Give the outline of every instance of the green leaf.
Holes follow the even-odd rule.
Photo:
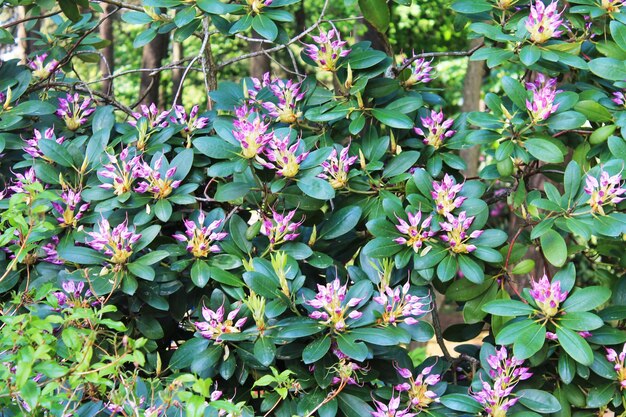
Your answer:
[[[482,310],[490,314],[501,316],[527,316],[533,314],[534,310],[531,306],[520,301],[514,300],[495,300],[485,304],[482,308]]]
[[[520,403],[530,409],[543,415],[557,412],[562,408],[557,398],[547,392],[534,389],[524,389],[518,391],[517,394]]]
[[[593,352],[586,340],[581,337],[578,333],[563,327],[557,327],[556,332],[559,342],[568,355],[570,355],[573,359],[582,364],[588,366],[592,364],[594,360]]]
[[[626,25],[623,23],[616,20],[611,20],[610,25],[610,31],[614,41],[622,50],[626,51]]]
[[[196,3],[199,8],[204,11],[208,13],[218,15],[223,15],[231,13],[238,11],[242,9],[241,5],[229,3],[225,3],[219,0],[197,0]]]
[[[533,323],[533,326],[530,326],[518,334],[514,344],[514,355],[519,359],[527,359],[539,351],[544,345],[546,338],[546,328],[538,323]]]
[[[312,176],[308,176],[300,179],[297,184],[301,191],[307,195],[313,198],[320,200],[329,200],[335,197],[335,191],[328,181],[322,179],[317,177]]]
[[[473,398],[468,395],[464,394],[449,394],[440,398],[440,402],[446,407],[452,410],[461,412],[468,413],[475,415],[483,410],[482,406]]]
[[[544,139],[536,138],[532,138],[524,142],[524,145],[529,153],[536,158],[541,161],[553,163],[558,163],[563,162],[563,155],[560,149],[555,145],[549,141]]]
[[[320,239],[331,240],[344,235],[352,230],[354,230],[359,221],[362,214],[362,209],[358,206],[349,206],[341,209],[334,213],[331,218],[327,221],[321,229],[319,235]]]
[[[130,273],[131,273],[137,277],[141,278],[148,281],[153,281],[155,277],[155,271],[151,266],[134,262],[132,262],[126,265]]]
[[[193,138],[193,146],[203,154],[212,158],[221,159],[228,159],[232,158],[239,153],[240,149],[236,147],[220,137],[204,137]]]
[[[94,265],[103,263],[105,260],[104,256],[91,248],[65,245],[58,247],[58,257],[65,261],[83,265]]]
[[[164,337],[164,332],[158,320],[151,316],[144,315],[137,318],[136,322],[138,330],[145,336],[150,339],[155,340],[160,339]]]
[[[574,312],[583,312],[592,310],[604,304],[611,297],[611,291],[609,288],[597,286],[593,286],[589,287],[576,289],[572,294],[571,293],[562,305],[563,309],[567,311],[568,315]]]
[[[571,383],[576,374],[576,362],[568,355],[560,355],[558,361],[558,369],[559,375],[564,383],[567,384]]]
[[[277,324],[278,331],[276,336],[280,338],[295,339],[313,335],[322,331],[326,327],[323,325],[310,319],[305,319],[299,318],[299,321],[282,321]]]
[[[385,109],[376,108],[371,110],[372,114],[377,120],[386,125],[392,128],[403,129],[411,129],[414,125],[413,121],[407,116],[399,112],[391,110]]]
[[[81,18],[81,14],[79,10],[77,2],[73,0],[57,0],[58,3],[61,10],[66,17],[75,22],[79,21]]]
[[[587,408],[599,408],[604,406],[608,404],[615,396],[616,392],[614,384],[610,383],[599,386],[595,386],[590,389],[587,398]]]
[[[513,102],[518,108],[522,110],[526,109],[527,91],[520,82],[510,77],[506,76],[502,78],[502,86],[506,94]]]
[[[461,271],[468,280],[477,284],[481,284],[484,280],[484,275],[483,268],[475,261],[469,256],[464,256],[462,255],[458,257],[459,266]]]
[[[385,170],[383,172],[383,178],[389,178],[401,174],[408,171],[417,161],[420,155],[420,153],[416,151],[403,151],[386,164]]]
[[[389,26],[390,20],[390,16],[389,7],[385,0],[359,0],[359,6],[364,17],[375,29],[381,33],[386,32]]]
[[[390,257],[394,255],[404,248],[403,247],[389,238],[375,238],[366,244],[363,248],[363,252],[368,256],[375,258],[379,258]]]
[[[58,143],[54,140],[42,139],[38,141],[39,147],[44,155],[60,165],[68,168],[73,166],[73,162],[72,158],[67,149],[63,147],[63,145]]]
[[[575,312],[568,312],[564,315],[559,317],[559,324],[571,330],[578,331],[589,331],[597,329],[603,326],[604,323],[602,319],[596,315],[588,312],[579,311]]]
[[[211,275],[211,270],[209,265],[205,261],[201,260],[196,260],[192,266],[191,271],[191,277],[192,281],[196,286],[200,288],[204,288],[207,284],[210,279]]]
[[[170,218],[173,210],[172,206],[170,202],[164,199],[160,199],[153,207],[156,217],[163,222],[167,222]]]
[[[330,350],[331,344],[331,339],[327,336],[322,337],[324,338],[317,339],[312,342],[305,347],[302,353],[302,359],[305,364],[309,364],[317,362],[320,359]]]
[[[491,11],[493,6],[484,0],[457,0],[452,3],[451,8],[455,11],[462,14],[474,14]],[[463,411],[462,409],[458,411]]]
[[[455,256],[448,255],[441,261],[437,267],[437,276],[442,282],[446,282],[452,279],[456,274],[458,269],[458,265],[457,260]]]
[[[612,120],[612,116],[609,110],[596,101],[592,100],[584,100],[577,103],[574,107],[575,110],[581,113],[586,116],[589,121],[594,122],[607,122]]]
[[[192,363],[208,346],[209,340],[202,338],[192,338],[181,345],[174,351],[169,364],[170,368],[174,370],[178,370],[189,367]]]
[[[540,242],[542,251],[547,260],[553,265],[559,267],[563,266],[567,259],[567,246],[565,241],[561,235],[555,230],[549,230],[540,237]]]
[[[588,64],[590,71],[596,75],[607,80],[614,81],[623,81],[626,77],[626,66],[623,61],[612,58],[606,58],[598,58],[591,60]]]
[[[508,322],[504,328],[497,334],[496,339],[496,343],[500,345],[504,345],[513,344],[519,334],[527,329],[536,325],[536,323],[529,319],[524,319],[519,321],[513,322]]]
[[[552,116],[547,120],[547,124],[550,129],[557,130],[566,130],[575,129],[580,127],[586,122],[587,118],[579,112],[573,111],[565,111],[565,112],[554,114],[556,115]]]
[[[365,69],[370,68],[379,63],[383,61],[387,56],[383,51],[367,50],[353,51],[346,57],[350,65],[351,69]]]
[[[267,337],[262,336],[255,342],[254,347],[254,356],[261,364],[265,366],[269,366],[274,360],[276,352],[276,347],[272,341]]]
[[[219,185],[216,192],[214,197],[216,201],[221,202],[229,202],[237,200],[245,196],[249,192],[251,187],[248,183],[240,182],[227,182]]]
[[[337,345],[341,352],[353,359],[360,362],[364,361],[367,357],[368,353],[368,349],[364,342],[356,342],[355,338],[350,335],[344,334],[337,334]]]
[[[527,66],[531,66],[539,60],[541,56],[541,50],[537,47],[533,45],[525,45],[521,50],[519,56],[522,63]],[[526,107],[522,107],[523,110]]]
[[[135,39],[133,43],[133,48],[137,49],[141,48],[151,42],[156,37],[157,33],[154,28],[150,27],[139,34]]]
[[[257,14],[252,21],[252,26],[255,31],[264,38],[271,41],[275,40],[278,34],[278,28],[274,22],[269,18],[263,14]]]

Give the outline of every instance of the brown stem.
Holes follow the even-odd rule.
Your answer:
[[[432,307],[431,314],[436,340],[438,344],[441,349],[445,359],[450,362],[454,359],[448,350],[443,339],[442,335],[442,331],[441,324],[439,319],[436,298],[434,295],[432,298]],[[435,290],[431,283],[431,290],[432,294],[435,294]]]

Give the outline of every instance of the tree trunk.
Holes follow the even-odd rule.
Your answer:
[[[35,20],[33,25],[33,21],[25,22],[18,25],[17,30],[17,46],[21,60],[24,63],[28,62],[28,57],[34,50],[34,44],[35,40],[26,39],[32,36],[31,32],[39,30],[41,26],[41,20]],[[22,19],[26,17],[26,8],[23,6],[18,6],[16,19]],[[30,26],[30,30],[26,28]]]
[[[141,67],[144,69],[155,69],[161,67],[163,59],[167,56],[169,40],[168,34],[161,34],[143,48],[142,57],[142,62]],[[147,71],[141,72],[140,89],[140,98],[142,104],[158,103],[159,99],[160,71],[152,76]]]
[[[105,78],[102,84],[102,90],[104,93],[112,96],[114,92],[112,79],[105,79],[112,75],[114,71],[114,15],[103,21],[99,28],[100,37],[110,43],[102,49],[102,56],[100,62],[100,70],[102,78]],[[114,10],[114,6],[107,3],[102,3],[103,15],[106,15],[110,13]]]
[[[481,90],[484,73],[484,61],[468,61],[466,76],[464,80],[463,94],[462,112],[481,111]],[[460,154],[467,164],[467,168],[464,172],[465,177],[476,177],[478,173],[480,150],[480,146],[474,146],[470,148],[461,150]],[[479,45],[483,42],[482,37],[471,41],[469,47],[473,48]]]
[[[183,85],[182,85],[184,69],[180,68],[176,68],[172,70],[172,94],[171,98],[173,99],[176,95],[179,89],[182,96],[183,91]],[[184,58],[184,47],[182,42],[172,42],[172,62],[177,62]]]
[[[249,70],[250,76],[255,78],[262,79],[263,75],[271,70],[271,64],[270,60],[268,56],[264,54],[262,54],[252,57],[249,61]],[[264,48],[264,44],[259,42],[249,42],[249,49],[251,53],[262,51]],[[253,30],[252,33],[252,37],[256,38],[260,37],[257,32]]]

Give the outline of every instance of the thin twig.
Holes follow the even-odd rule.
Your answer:
[[[397,74],[399,74],[416,60],[422,58],[428,58],[441,57],[452,56],[463,57],[471,55],[477,50],[481,48],[485,43],[481,43],[467,51],[459,51],[437,52],[433,52],[418,54],[413,56],[403,63],[403,65],[393,71]]]
[[[54,16],[60,13],[61,13],[60,9],[59,11],[52,12],[47,14],[40,15],[27,17],[7,23],[1,26],[4,30],[5,29],[24,23],[28,21],[42,19]]]
[[[442,332],[441,324],[439,320],[437,304],[436,299],[436,292],[433,286],[431,284],[432,300],[432,306],[431,315],[436,338],[436,340],[441,349],[445,359],[450,362],[454,359],[448,350],[443,339]]]
[[[145,12],[145,11],[142,7],[120,1],[114,0],[100,0],[100,2],[109,4],[117,6],[118,8],[122,8],[141,12]]]

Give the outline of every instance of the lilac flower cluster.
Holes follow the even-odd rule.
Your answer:
[[[318,175],[319,178],[326,179],[334,189],[340,189],[346,186],[348,181],[349,176],[348,174],[351,166],[355,163],[358,158],[357,156],[348,156],[350,145],[347,146],[338,153],[336,149],[333,149],[331,153],[327,159],[320,164],[324,170],[324,171]]]
[[[304,302],[317,310],[310,313],[309,317],[321,321],[336,331],[341,332],[347,328],[346,318],[357,319],[361,317],[362,313],[354,309],[363,299],[354,297],[346,301],[347,287],[347,283],[342,286],[338,278],[325,285],[317,285],[318,291],[314,299],[308,300]]]
[[[130,157],[130,148],[126,147],[120,152],[119,157],[114,154],[107,154],[109,163],[103,166],[104,170],[98,172],[99,175],[113,181],[101,184],[100,187],[106,189],[112,189],[115,195],[120,196],[127,192],[131,191],[134,180],[139,177],[139,169],[141,165],[141,157],[137,155]]]
[[[444,216],[448,215],[455,209],[460,207],[466,199],[466,197],[458,196],[456,195],[461,192],[463,188],[463,184],[457,184],[455,180],[452,176],[445,174],[443,179],[441,182],[435,181],[433,183],[433,190],[431,194],[435,204],[435,208],[438,213]]]
[[[220,248],[215,242],[220,241],[227,237],[228,233],[216,231],[223,225],[223,220],[216,220],[212,222],[207,226],[204,225],[206,218],[205,214],[201,211],[196,222],[188,219],[184,220],[186,229],[185,234],[178,234],[172,235],[176,240],[187,243],[187,251],[197,258],[203,258],[209,255],[209,253],[215,253],[220,252]]]
[[[423,142],[427,145],[433,146],[435,149],[439,149],[443,144],[445,140],[453,136],[457,132],[454,130],[449,130],[455,121],[451,118],[444,120],[444,116],[443,111],[436,112],[435,110],[432,110],[430,116],[422,117],[421,120],[423,128],[428,130],[428,134],[421,128],[416,127],[414,130],[417,135],[424,137]]]
[[[527,367],[522,367],[523,361],[519,360],[514,357],[508,358],[508,353],[505,346],[496,351],[496,355],[490,355],[487,362],[490,366],[489,374],[493,381],[493,385],[482,380],[482,390],[471,394],[483,407],[489,417],[498,417],[505,416],[508,409],[517,403],[520,397],[513,397],[512,392],[516,385],[523,380],[529,379],[532,375]]]
[[[126,264],[128,260],[133,254],[133,245],[141,238],[141,234],[137,234],[128,227],[128,219],[125,219],[123,222],[112,229],[110,224],[107,219],[102,218],[97,225],[98,231],[86,232],[92,239],[85,243],[96,250],[101,252],[110,257],[109,262],[116,265],[121,265]]]
[[[413,417],[417,415],[417,413],[412,413],[408,407],[401,410],[400,408],[401,396],[394,397],[392,392],[392,396],[387,404],[377,400],[373,400],[377,409],[371,412],[371,417]]]
[[[547,276],[545,274],[537,283],[534,279],[531,283],[531,287],[530,294],[541,311],[544,316],[549,318],[555,316],[559,311],[560,303],[564,301],[568,295],[568,291],[561,291],[560,281],[550,282]]]
[[[343,48],[347,42],[341,40],[338,31],[334,29],[326,32],[320,30],[319,36],[311,36],[315,44],[305,44],[305,54],[317,63],[318,67],[326,71],[335,71],[337,68],[337,62],[339,58],[347,56],[352,50]]]
[[[432,75],[431,73],[433,69],[431,65],[432,60],[429,61],[423,58],[419,58],[413,60],[408,67],[410,71],[410,75],[407,79],[402,82],[405,87],[411,87],[417,84],[426,84],[432,80]],[[411,60],[407,58],[403,60],[403,65],[406,65]]]
[[[38,55],[32,60],[29,61],[27,65],[32,71],[33,76],[37,78],[44,79],[48,78],[57,68],[59,63],[55,59],[49,60],[48,63],[44,63],[48,57],[48,53],[43,53],[45,54]]]
[[[626,369],[625,365],[626,355],[626,343],[619,354],[612,348],[606,348],[607,352],[606,359],[614,365],[614,369],[617,375],[617,379],[620,385],[620,390],[626,390]]]
[[[88,288],[83,294],[84,286],[84,282],[66,281],[61,284],[61,286],[63,291],[54,292],[53,294],[57,300],[59,307],[76,307],[85,305],[85,301],[89,305],[88,299],[93,296],[91,292]]]
[[[262,153],[265,147],[274,136],[272,132],[266,133],[270,123],[263,123],[260,115],[256,112],[244,106],[235,109],[236,118],[233,123],[234,129],[232,133],[239,142],[242,150],[242,158],[249,159],[255,158]]]
[[[428,312],[430,303],[427,297],[420,297],[415,295],[409,294],[410,282],[408,282],[402,286],[397,286],[394,290],[387,285],[380,289],[378,296],[373,297],[374,301],[383,307],[383,313],[380,321],[386,325],[396,325],[403,322],[409,325],[418,324],[417,318]]]
[[[535,3],[530,5],[530,14],[526,23],[525,26],[530,35],[530,40],[535,43],[541,44],[553,38],[559,37],[563,32],[559,28],[563,23],[563,19],[561,19],[562,10],[560,13],[557,11],[558,1],[553,1],[547,6],[540,0],[536,0]]]
[[[459,213],[458,217],[454,217],[451,213],[446,216],[447,222],[441,222],[440,225],[441,229],[447,233],[440,238],[444,241],[448,243],[452,251],[456,253],[468,253],[472,252],[476,249],[475,245],[468,243],[469,239],[475,239],[482,235],[483,230],[475,230],[468,234],[467,232],[474,220],[474,216],[468,217],[465,211]]]
[[[396,216],[397,220],[401,223],[395,227],[404,235],[393,240],[398,244],[405,245],[412,248],[415,253],[420,253],[425,242],[432,237],[435,233],[429,230],[433,216],[429,216],[421,222],[422,214],[419,210],[414,214],[409,212],[407,214],[409,221],[408,223],[400,217]],[[423,250],[422,254],[425,255],[430,249],[430,245]]]
[[[604,205],[613,204],[617,204],[624,200],[626,197],[621,197],[626,193],[626,189],[622,180],[621,174],[617,174],[612,176],[607,172],[602,169],[599,182],[594,176],[587,175],[586,180],[586,184],[584,188],[585,193],[589,195],[589,203],[592,213],[595,213],[603,215],[605,214],[603,207]]]
[[[267,236],[270,242],[270,249],[285,242],[295,240],[299,235],[296,231],[304,221],[304,218],[298,222],[293,222],[292,220],[296,213],[296,210],[291,211],[286,214],[282,214],[272,210],[272,218],[265,217],[262,224],[261,231],[263,235]]]
[[[286,82],[280,79],[274,80],[271,79],[270,73],[265,73],[262,79],[252,78],[254,88],[248,90],[248,95],[251,99],[252,104],[256,101],[257,94],[262,88],[267,87],[278,100],[278,104],[267,101],[261,103],[261,106],[267,110],[270,116],[276,119],[276,121],[289,124],[294,124],[302,114],[298,109],[298,104],[304,97],[305,93],[300,91],[301,85],[290,80]]]
[[[32,199],[34,197],[29,189],[32,185],[41,184],[37,178],[35,171],[32,166],[23,173],[14,173],[15,176],[12,180],[12,184],[6,188],[7,190],[15,194],[22,194],[26,195],[26,202],[29,203]]]
[[[264,150],[264,154],[268,161],[262,160],[260,161],[263,166],[270,169],[276,170],[278,175],[287,178],[292,178],[296,176],[299,171],[300,165],[310,152],[305,152],[297,153],[302,142],[299,138],[293,145],[289,146],[289,134],[281,139],[274,135]]]
[[[59,106],[56,112],[57,116],[63,119],[68,129],[74,131],[87,122],[88,116],[95,112],[95,107],[90,107],[93,101],[89,98],[85,98],[81,103],[79,93],[73,94],[75,95],[67,94],[66,98],[59,98]]]
[[[239,312],[240,307],[235,308],[225,317],[225,310],[223,305],[214,311],[206,307],[202,307],[202,316],[206,321],[195,322],[195,327],[202,336],[207,339],[213,340],[217,343],[222,343],[220,336],[224,334],[239,333],[248,319],[245,317],[241,318],[234,322],[235,318]]]
[[[160,171],[162,166],[162,156],[154,162],[154,167],[152,167],[145,162],[142,161],[137,167],[134,176],[143,180],[138,183],[134,190],[139,193],[151,192],[153,194],[153,198],[159,200],[168,197],[174,190],[180,186],[182,180],[174,180],[173,178],[178,167],[170,167],[163,176]]]
[[[409,404],[412,409],[421,411],[427,408],[434,402],[439,402],[439,397],[431,388],[441,381],[441,375],[431,373],[434,365],[425,368],[415,377],[409,369],[395,367],[399,375],[408,381],[395,386],[396,390],[407,393],[409,397]]]
[[[559,104],[555,103],[556,94],[561,91],[556,89],[557,78],[549,78],[539,72],[534,82],[526,83],[526,89],[532,92],[533,97],[532,100],[526,100],[526,105],[527,109],[530,113],[533,122],[539,122],[547,119],[547,118],[558,110]]]
[[[155,103],[148,105],[140,105],[140,112],[133,112],[132,115],[133,119],[129,120],[128,123],[132,126],[136,126],[138,121],[142,118],[145,118],[147,121],[149,126],[153,128],[159,127],[163,128],[169,125],[168,117],[170,113],[167,111],[160,111],[157,107]]]
[[[26,145],[23,149],[26,153],[34,158],[39,158],[44,156],[39,146],[40,141],[45,140],[53,140],[57,142],[55,143],[62,144],[66,138],[62,137],[56,137],[54,130],[54,126],[46,129],[43,133],[38,129],[34,129],[32,138],[25,140]]]
[[[57,220],[60,226],[64,228],[69,227],[76,227],[78,220],[80,220],[88,209],[90,205],[89,203],[80,204],[82,200],[80,191],[75,191],[68,188],[61,193],[61,202],[53,201],[51,203],[58,216],[56,220]]]
[[[191,138],[196,130],[204,129],[208,125],[209,119],[206,117],[198,117],[199,109],[198,105],[193,106],[188,115],[183,105],[178,105],[174,107],[174,116],[170,115],[170,121],[175,124],[184,126],[181,133],[187,140],[187,147],[191,147]]]

